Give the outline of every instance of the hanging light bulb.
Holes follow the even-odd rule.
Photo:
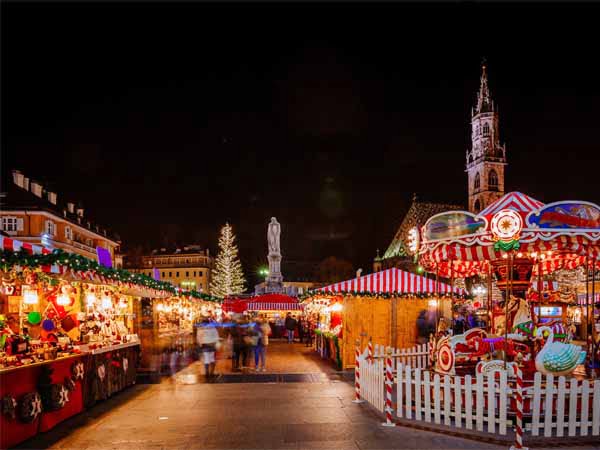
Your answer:
[[[91,292],[86,295],[86,302],[87,306],[91,306],[95,304],[97,299],[94,293]]]
[[[26,304],[37,304],[39,303],[39,299],[38,295],[37,290],[33,289],[29,287],[25,288],[24,286],[23,291],[23,303]]]
[[[59,296],[58,294],[56,301],[57,305],[64,306],[69,305],[70,303],[70,299],[68,295],[64,294],[60,294]]]
[[[111,309],[113,305],[112,304],[112,300],[110,296],[106,296],[106,295],[102,297],[102,300],[101,305],[103,309]]]

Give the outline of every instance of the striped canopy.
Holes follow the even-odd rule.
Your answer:
[[[354,292],[387,293],[412,294],[430,293],[432,294],[436,292],[436,283],[434,279],[401,270],[397,268],[393,268],[359,277],[354,279],[340,282],[318,289],[317,292]],[[445,294],[451,292],[450,284],[439,282],[439,293]],[[455,294],[466,294],[464,289],[454,288]]]
[[[524,216],[530,212],[539,209],[545,205],[543,203],[525,194],[515,191],[507,194],[491,204],[479,213],[480,216],[490,217],[502,210],[509,209],[520,213]]]

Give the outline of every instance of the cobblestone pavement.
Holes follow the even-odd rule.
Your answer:
[[[184,370],[186,376],[166,378],[161,384],[138,385],[61,424],[51,431],[22,444],[19,448],[86,449],[187,449],[339,449],[507,449],[501,446],[403,427],[387,428],[381,426],[381,419],[369,406],[352,404],[353,389],[350,384],[339,381],[279,383],[206,383],[196,382],[202,378],[193,375],[202,368],[196,365]],[[281,361],[288,359],[288,367],[297,370],[301,368],[312,369],[304,359],[312,359],[299,348],[295,357],[292,350],[296,345],[282,349]],[[279,366],[275,363],[279,358],[273,355],[273,370]],[[323,367],[315,356],[313,364]]]

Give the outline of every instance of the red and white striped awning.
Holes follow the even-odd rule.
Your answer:
[[[279,311],[302,310],[304,305],[297,303],[282,303],[260,302],[249,302],[247,305],[247,309],[251,311]]]
[[[545,204],[525,194],[516,191],[509,193],[492,203],[478,214],[481,216],[492,216],[502,210],[510,209],[520,213],[525,217],[529,212],[540,209]]]
[[[339,282],[319,289],[316,291],[325,292],[358,292],[381,293],[418,294],[423,293],[436,293],[436,283],[434,279],[401,270],[397,268],[392,268],[350,280]],[[439,293],[444,294],[452,292],[449,284],[439,282]],[[466,294],[464,289],[455,288],[454,292],[458,294]]]
[[[52,253],[52,250],[41,246],[5,237],[6,236],[0,236],[0,248],[7,251],[18,252],[23,250],[32,255],[43,255]],[[41,271],[48,273],[63,273],[65,269],[60,266],[56,265],[50,266],[41,266]]]

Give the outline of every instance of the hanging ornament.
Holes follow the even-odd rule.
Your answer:
[[[31,423],[41,414],[42,410],[42,403],[41,396],[36,392],[32,392],[25,395],[21,401],[19,407],[19,417],[23,422],[27,423]]]
[[[54,321],[50,319],[47,319],[42,322],[42,327],[45,331],[49,332],[54,330],[56,327]]]
[[[28,313],[27,318],[28,322],[33,325],[38,325],[41,321],[42,318],[40,312],[34,311]]]
[[[4,415],[8,416],[11,419],[15,419],[16,415],[17,402],[15,398],[10,395],[7,395],[2,398],[0,405],[0,412]]]

